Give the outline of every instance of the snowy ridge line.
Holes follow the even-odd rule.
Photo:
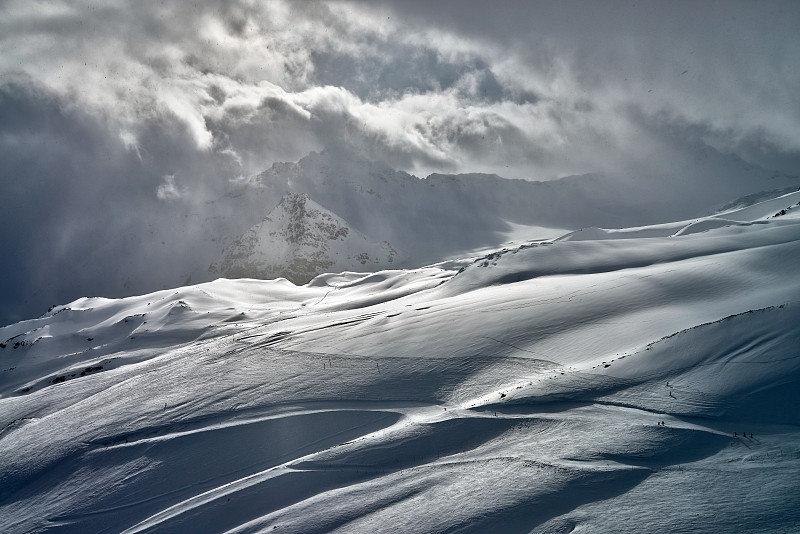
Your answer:
[[[422,406],[426,405],[409,401],[396,400],[385,402],[386,405],[376,406],[380,401],[367,400],[363,401],[356,400],[340,401],[336,399],[321,399],[312,403],[304,403],[300,406],[288,403],[284,405],[275,404],[267,410],[257,408],[236,410],[232,416],[210,416],[189,420],[185,420],[167,425],[142,428],[136,432],[111,435],[102,441],[92,440],[81,442],[90,447],[110,449],[111,448],[139,445],[143,443],[153,443],[210,431],[220,430],[292,417],[329,412],[370,410],[375,411],[382,411],[388,408],[398,408]],[[317,403],[319,406],[315,408],[310,405]]]
[[[665,336],[646,345],[646,347],[651,347],[656,344],[673,337],[690,331],[699,328],[722,322],[733,318],[743,316],[749,314],[762,312],[773,309],[782,309],[787,305],[800,303],[800,300],[796,301],[787,301],[778,305],[772,305],[756,309],[753,309],[738,313],[728,315],[719,319],[702,323]]]
[[[517,268],[510,272],[492,277],[489,283],[496,285],[511,284],[546,276],[563,275],[587,275],[637,269],[689,260],[706,258],[739,251],[741,247],[738,243],[724,238],[714,246],[685,250],[681,249],[673,250],[668,245],[669,241],[662,242],[659,250],[660,254],[642,257],[635,251],[629,248],[618,251],[619,256],[626,254],[628,256],[607,258],[603,261],[595,261],[587,265],[576,262],[566,266],[560,265],[549,268]],[[770,248],[793,243],[797,240],[796,224],[792,224],[784,236],[777,239],[769,239],[768,235],[749,245],[748,249]],[[476,269],[489,266],[485,261],[483,265],[472,264],[460,271],[449,280],[469,287],[484,287],[487,281],[481,279],[472,283],[464,282],[465,273],[474,273]],[[490,255],[496,260],[500,260],[507,252]],[[529,249],[532,247],[521,246],[518,251]],[[718,236],[708,237],[716,242]],[[767,232],[779,228],[766,228]]]

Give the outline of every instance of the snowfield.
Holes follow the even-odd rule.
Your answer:
[[[587,228],[556,239],[513,245],[482,257],[448,261],[418,269],[320,275],[302,287],[283,280],[221,280],[124,299],[84,298],[0,330],[0,530],[4,532],[244,533],[403,532],[800,532],[800,191],[706,218],[627,229]]]

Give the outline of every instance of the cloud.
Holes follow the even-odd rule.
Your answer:
[[[748,2],[702,3],[619,2],[612,4],[504,2],[502,7],[478,2],[438,2],[434,4],[413,1],[395,5],[397,13],[413,24],[436,29],[436,35],[458,35],[468,42],[489,43],[483,57],[500,79],[511,78],[549,100],[558,101],[560,113],[580,101],[589,102],[597,109],[608,111],[597,116],[602,123],[621,123],[613,129],[636,128],[636,124],[627,124],[624,110],[634,105],[650,116],[676,117],[680,123],[705,125],[717,133],[717,146],[735,149],[741,140],[751,137],[769,138],[771,150],[797,154],[799,146],[800,106],[791,91],[800,81],[800,68],[795,58],[800,57],[800,42],[794,37],[800,14],[793,2],[772,2],[756,5]]]
[[[177,117],[168,117],[139,126],[142,134],[135,149],[119,135],[118,127],[78,108],[74,104],[29,79],[19,78],[0,86],[0,158],[3,162],[0,192],[5,201],[0,214],[0,250],[4,251],[0,274],[0,291],[4,296],[0,316],[3,323],[39,315],[51,304],[67,302],[82,295],[119,296],[183,283],[196,264],[202,265],[215,252],[196,246],[203,230],[198,224],[186,224],[189,213],[200,214],[202,205],[218,193],[213,187],[219,176],[231,175],[238,166],[207,152],[199,152],[185,127]],[[162,177],[179,172],[195,176],[192,190]],[[168,203],[158,199],[159,188],[172,198]],[[174,192],[187,193],[176,199]]]
[[[175,175],[165,175],[163,183],[159,184],[156,190],[156,195],[158,199],[166,201],[175,200],[181,198],[184,193],[177,186],[175,182]]]
[[[653,116],[673,116],[686,123],[709,125],[718,146],[736,148],[757,135],[765,149],[791,154],[800,151],[800,110],[790,88],[798,86],[796,24],[799,11],[790,3],[770,3],[768,9],[746,3],[664,5],[651,2],[605,5],[511,2],[498,6],[477,2],[390,2],[382,4],[342,2],[209,2],[193,4],[146,2],[112,2],[99,9],[89,2],[36,4],[9,1],[2,26],[5,48],[16,51],[0,59],[2,70],[20,70],[78,105],[115,121],[136,140],[141,123],[167,114],[181,120],[199,150],[225,150],[243,164],[242,174],[255,172],[275,159],[291,159],[331,142],[319,132],[344,131],[351,142],[410,165],[409,170],[488,170],[501,164],[513,177],[540,178],[593,170],[627,154],[603,157],[610,149],[625,145],[633,128],[623,110],[632,105]],[[275,140],[274,130],[286,131],[288,139]]]

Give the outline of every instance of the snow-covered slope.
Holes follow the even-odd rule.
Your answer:
[[[701,217],[697,219],[638,227],[618,229],[608,229],[593,227],[585,228],[565,234],[556,240],[560,241],[571,241],[609,239],[622,239],[656,237],[663,237],[685,235],[730,226],[744,226],[761,223],[767,220],[786,216],[790,218],[800,216],[800,190],[793,191],[742,207],[726,210],[712,216]]]
[[[303,287],[285,281],[223,280],[125,299],[80,299],[37,318],[0,329],[0,530],[4,532],[663,532],[795,532],[800,526],[800,243],[799,192],[710,218],[625,230],[587,232],[582,238],[533,243],[419,269],[320,275]]]

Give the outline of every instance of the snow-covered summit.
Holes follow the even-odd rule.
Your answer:
[[[306,193],[287,193],[273,210],[225,249],[221,258],[211,268],[211,272],[217,275],[230,278],[255,278],[268,279],[283,277],[301,285],[322,272],[336,272],[360,268],[369,269],[392,263],[398,252],[388,243],[370,243],[363,234],[349,227],[347,222],[310,199]]]

